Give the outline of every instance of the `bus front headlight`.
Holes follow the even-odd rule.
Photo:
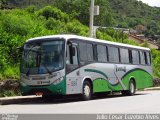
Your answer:
[[[61,77],[57,79],[52,83],[55,85],[59,84],[62,80],[63,82],[64,77]]]

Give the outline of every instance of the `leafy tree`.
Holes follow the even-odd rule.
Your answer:
[[[0,3],[0,9],[5,9],[6,8],[8,4],[7,0],[1,0]]]

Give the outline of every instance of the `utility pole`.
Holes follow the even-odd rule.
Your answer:
[[[89,32],[89,36],[92,37],[93,37],[93,29],[94,15],[94,1],[96,0],[91,0],[90,13],[90,21],[89,28],[90,28]]]
[[[124,36],[124,30],[122,28],[122,42],[123,44]]]
[[[31,4],[31,0],[28,1],[29,7]]]

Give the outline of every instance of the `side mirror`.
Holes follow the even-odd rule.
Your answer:
[[[22,51],[24,50],[24,47],[22,45],[21,47],[17,47],[17,50]]]
[[[68,41],[67,44],[70,46],[72,46],[72,41]]]

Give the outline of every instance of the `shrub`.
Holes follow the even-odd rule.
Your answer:
[[[153,50],[150,52],[152,52],[152,56],[153,68],[154,76],[160,78],[160,51],[156,50],[151,49]]]
[[[57,29],[61,24],[62,23],[58,20],[52,19],[54,18],[50,18],[46,21],[45,26],[48,30],[50,30]]]
[[[16,34],[24,36],[30,33],[31,27],[33,24],[30,20],[29,18],[25,17],[18,17],[10,14],[8,15],[3,16],[2,23],[2,28],[5,32],[10,33]]]
[[[66,28],[68,33],[75,34],[83,35],[84,36],[88,36],[88,33],[89,29],[78,21],[79,20],[74,20],[66,24]]]
[[[19,65],[13,65],[15,66],[11,65],[6,65],[6,67],[2,70],[4,71],[1,70],[0,72],[1,76],[0,74],[1,78],[0,79],[10,79],[8,78],[13,79],[19,79],[20,73],[19,69]]]
[[[38,11],[38,15],[39,15],[43,16],[48,20],[50,17],[55,19],[58,20],[65,22],[68,22],[69,20],[69,16],[65,13],[64,13],[60,10],[54,7],[48,6]]]
[[[154,78],[153,81],[153,86],[155,87],[160,86],[160,78]]]
[[[36,6],[30,6],[26,8],[26,11],[29,13],[34,13],[36,10]]]

